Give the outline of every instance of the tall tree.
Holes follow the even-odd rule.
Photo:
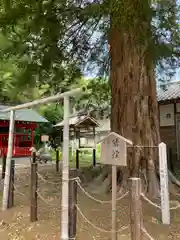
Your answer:
[[[129,151],[128,166],[128,170],[118,169],[123,175],[121,184],[122,188],[126,187],[128,176],[138,176],[142,172],[147,180],[149,193],[156,195],[158,194],[158,183],[156,174],[157,150],[154,146],[157,146],[160,141],[157,104],[156,95],[155,68],[167,70],[167,66],[177,67],[179,55],[179,19],[178,2],[174,1],[162,0],[153,1],[145,0],[103,0],[81,1],[77,0],[71,1],[64,0],[60,1],[46,1],[24,0],[19,3],[15,2],[1,14],[0,19],[3,29],[9,30],[13,26],[23,22],[26,39],[30,38],[31,42],[36,43],[29,46],[29,53],[33,51],[33,61],[30,66],[34,68],[34,62],[38,62],[42,63],[34,70],[39,72],[42,68],[47,72],[52,63],[51,59],[61,60],[61,67],[63,61],[76,63],[75,66],[87,66],[88,60],[94,68],[98,66],[100,70],[99,74],[105,73],[110,75],[110,79],[112,98],[111,129],[116,132],[133,141],[134,147]]]

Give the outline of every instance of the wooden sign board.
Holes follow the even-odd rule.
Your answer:
[[[41,137],[41,141],[44,142],[50,141],[49,140],[49,136],[47,135],[42,135]]]
[[[168,180],[168,175],[167,158],[167,151],[166,144],[164,143],[160,143],[159,146],[159,161],[160,179],[160,183],[161,201],[161,205],[162,219],[162,223],[165,224],[170,224],[170,214],[169,201],[169,197]]]
[[[127,166],[127,143],[132,144],[132,142],[117,134],[118,133],[111,132],[109,135],[99,142],[101,142],[101,154],[100,161],[103,165],[104,164],[119,166]]]

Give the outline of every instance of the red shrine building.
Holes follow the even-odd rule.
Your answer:
[[[41,116],[35,111],[31,109],[20,109],[22,110],[17,110],[15,113],[15,127],[14,131],[13,148],[13,156],[16,157],[23,157],[30,156],[31,152],[30,153],[30,149],[34,144],[34,132],[40,123],[48,123],[48,120],[47,120]],[[10,114],[9,112],[7,113],[1,112],[1,109],[4,109],[10,106],[0,105],[0,155],[7,154],[8,145],[9,125]]]

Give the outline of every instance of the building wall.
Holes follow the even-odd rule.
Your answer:
[[[176,126],[175,121],[176,117],[175,113],[174,104],[168,104],[164,105],[159,105],[159,113],[160,127],[160,131],[161,141],[167,144],[167,147],[172,148],[172,149],[174,153],[178,151],[176,151],[177,146],[176,131]],[[99,141],[106,136],[107,136],[110,130],[110,120],[108,119],[104,119],[102,120],[98,120],[100,127],[98,128],[96,128],[96,141]],[[92,140],[94,139],[90,137],[85,141],[87,145],[93,145],[94,140]],[[180,112],[180,104],[179,102],[176,106],[176,111],[179,112]]]
[[[171,148],[172,150],[173,155],[176,155],[177,151],[177,143],[176,124],[176,118],[177,104],[176,107],[173,103],[171,104],[159,105],[159,111],[160,129],[160,133],[161,141],[167,144],[167,148]]]
[[[87,137],[89,138],[81,138],[81,143],[82,145],[91,146],[93,147],[94,145],[94,137],[92,136]],[[98,142],[108,135],[109,132],[107,131],[99,131],[101,132],[96,132],[95,142],[97,143]]]
[[[176,136],[175,123],[174,104],[169,104],[165,105],[159,105],[159,111],[160,127],[160,131],[161,141],[162,141],[168,145],[168,147],[174,148],[173,149],[175,152],[176,150]],[[97,121],[99,122],[101,126],[98,128],[96,130],[97,137],[97,141],[101,140],[101,139],[107,135],[108,135],[108,131],[110,128],[110,120],[108,119],[103,119],[105,120],[101,120]],[[179,104],[179,108],[180,110],[180,106]]]
[[[180,103],[176,103],[176,112],[180,113]]]
[[[175,124],[174,108],[174,104],[168,104],[166,105],[159,105],[159,110],[160,118],[159,116],[160,122],[160,126],[164,127],[165,126],[174,126]]]
[[[166,143],[168,148],[172,148],[172,149],[175,154],[176,150],[176,131],[175,126],[163,126],[165,127],[160,127],[160,133],[161,141],[165,143]]]

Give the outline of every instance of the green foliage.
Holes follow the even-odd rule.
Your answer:
[[[86,80],[86,82],[88,94],[85,94],[80,97],[80,98],[76,100],[75,105],[74,107],[78,110],[84,110],[85,112],[89,111],[90,112],[94,110],[96,110],[100,112],[108,111],[108,113],[110,108],[111,96],[110,85],[108,79],[100,78],[94,78]]]
[[[0,64],[0,81],[1,89],[0,96],[7,101],[23,101],[56,93],[61,92],[73,87],[81,85],[79,81],[82,75],[81,73],[84,68],[93,71],[98,68],[100,77],[89,82],[88,88],[92,90],[90,94],[83,98],[84,105],[97,105],[101,107],[110,103],[110,90],[107,80],[103,80],[102,77],[107,76],[110,65],[108,51],[108,38],[111,28],[115,27],[123,33],[127,33],[134,41],[134,47],[144,46],[148,55],[154,62],[160,72],[166,72],[171,77],[175,70],[179,65],[179,45],[180,41],[179,20],[179,2],[164,0],[154,1],[150,4],[149,0],[103,0],[81,1],[77,0],[72,2],[66,0],[56,1],[48,0],[48,1],[23,0],[19,1],[1,1],[0,6],[1,11],[0,18],[0,27],[1,31],[0,40],[0,55],[3,60]],[[45,114],[54,121],[52,116],[54,111],[51,105],[49,109]],[[80,108],[83,104],[76,101],[76,105]],[[91,96],[90,100],[87,100],[87,96]]]
[[[11,59],[15,55],[17,58],[17,65],[20,65],[24,70],[18,78],[18,86],[23,88],[28,87],[33,87],[37,85],[45,84],[49,84],[49,94],[60,92],[69,89],[72,83],[76,82],[81,75],[79,67],[67,53],[66,49],[60,49],[58,45],[63,27],[65,23],[57,20],[56,11],[53,4],[49,3],[45,5],[43,1],[22,1],[14,3],[10,8],[3,10],[4,5],[1,3],[2,7],[2,13],[0,17],[0,21],[2,32],[11,44],[3,51],[1,51],[1,55],[7,57],[7,59]]]
[[[40,113],[49,121],[53,124],[54,124],[61,121],[63,118],[63,107],[61,105],[54,103],[49,104],[45,105],[40,108]]]

